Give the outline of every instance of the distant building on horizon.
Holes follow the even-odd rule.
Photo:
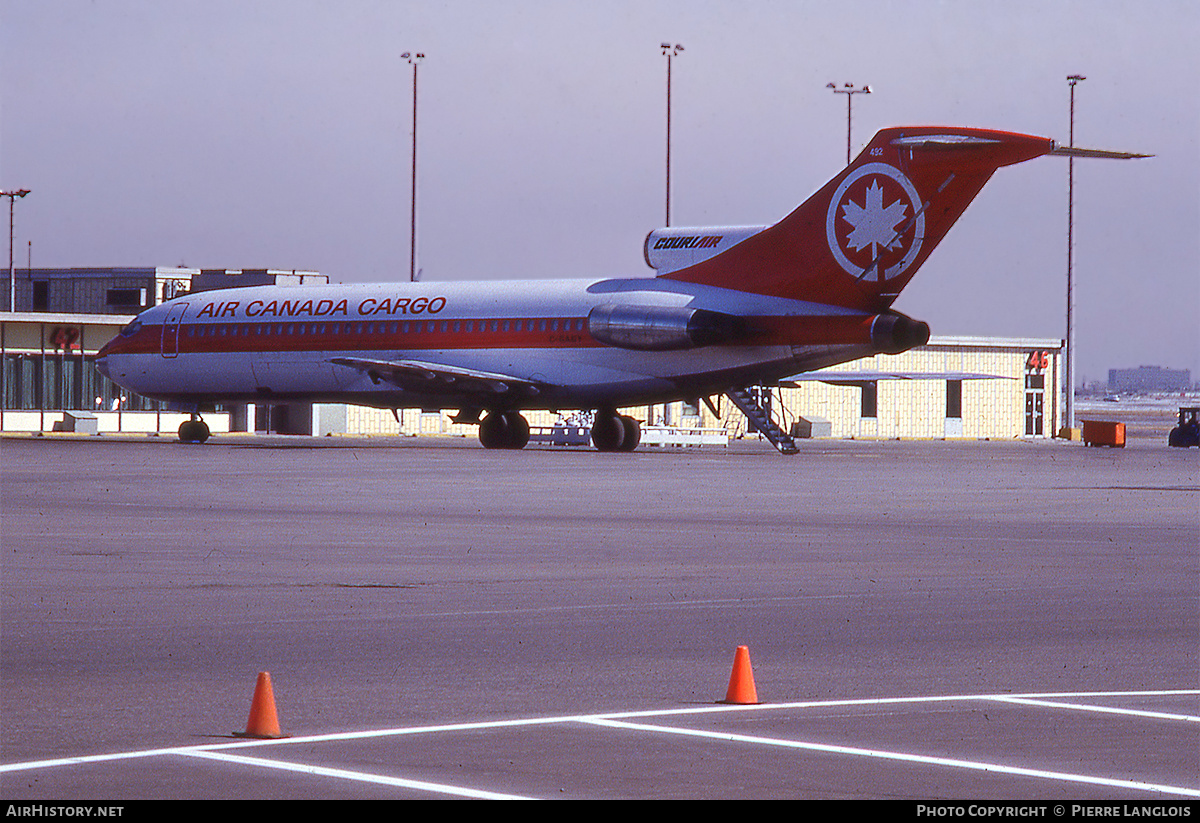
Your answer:
[[[1189,391],[1192,387],[1190,369],[1177,370],[1156,366],[1141,365],[1135,369],[1109,369],[1108,374],[1108,391],[1114,393],[1136,393]]]

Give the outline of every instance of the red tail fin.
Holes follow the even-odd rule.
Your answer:
[[[690,267],[663,276],[672,279],[877,312],[886,310],[997,168],[1050,153],[1056,144],[1047,138],[989,130],[930,127],[903,127],[881,130],[853,163],[783,220],[722,253]]]

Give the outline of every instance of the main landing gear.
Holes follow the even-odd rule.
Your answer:
[[[178,435],[180,441],[186,443],[204,443],[210,438],[210,430],[206,423],[200,418],[199,414],[193,413],[190,420],[184,422],[179,426]]]
[[[633,452],[640,443],[641,431],[639,422],[631,417],[620,415],[611,410],[600,410],[596,413],[591,432],[592,441],[598,451],[616,451]]]
[[[490,449],[521,449],[529,442],[530,434],[529,424],[519,412],[491,412],[479,424],[479,438],[484,447]]]
[[[632,452],[640,444],[641,434],[640,422],[630,417],[619,414],[612,410],[601,410],[596,413],[591,432],[592,444],[600,451],[617,451]],[[489,449],[520,449],[525,447],[530,439],[530,428],[528,422],[518,411],[490,412],[479,424],[479,438],[482,445]]]

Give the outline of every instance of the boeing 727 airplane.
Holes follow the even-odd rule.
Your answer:
[[[595,409],[591,439],[599,451],[634,450],[641,439],[639,422],[616,411],[629,406],[705,398],[880,353],[899,353],[928,342],[929,326],[889,307],[997,168],[1049,154],[1126,158],[1142,155],[1061,147],[1048,138],[992,130],[903,126],[880,131],[854,162],[775,226],[658,229],[646,239],[646,260],[659,271],[655,277],[252,287],[187,294],[144,311],[98,353],[97,368],[124,388],[197,411],[180,428],[181,440],[204,441],[209,432],[197,412],[214,402],[339,402],[385,408],[458,408],[457,421],[478,422],[480,441],[487,448],[521,448],[529,442],[529,427],[522,410]]]

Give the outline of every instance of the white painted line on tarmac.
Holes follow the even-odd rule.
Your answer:
[[[260,768],[267,768],[373,784],[389,786],[467,798],[497,800],[519,800],[532,798],[498,793],[463,787],[332,768],[309,765],[209,751],[192,751],[178,751],[178,755],[215,760]]]
[[[471,731],[569,723],[615,724],[634,718],[666,717],[701,714],[826,708],[982,701],[1032,702],[1058,698],[1200,696],[1200,689],[1132,691],[957,695],[805,701],[743,705],[718,704],[672,709],[657,709],[582,715],[554,716],[330,733],[277,739],[249,740],[184,747],[175,747],[0,764],[0,773],[5,773],[169,755],[197,756],[240,748],[354,740],[463,731]],[[1183,787],[1152,788],[1157,784],[1111,781],[1070,775],[1057,778],[1134,787],[1150,791],[1166,791],[1200,797],[1200,790]],[[961,767],[1046,776],[1054,773],[1031,770],[1016,771],[1011,767],[926,758],[926,762],[939,762],[944,765],[963,763]],[[847,749],[843,751],[893,759],[918,759],[922,756]],[[647,727],[722,739],[737,737],[718,733],[704,733],[658,727]],[[761,738],[770,745],[789,745],[769,738]],[[818,748],[821,744],[794,744],[798,748]],[[1060,708],[1069,704],[1049,703],[1047,705]],[[331,776],[339,770],[326,770]],[[825,747],[832,752],[838,747]]]
[[[185,755],[201,752],[212,752],[233,749],[320,742],[347,741],[396,736],[478,730],[572,722],[581,719],[577,716],[554,717],[448,724],[433,726],[395,728],[301,736],[273,739],[252,739],[185,747],[174,747],[21,762],[0,765],[0,773],[23,771],[46,768],[90,764],[167,755]]]
[[[620,729],[644,731],[659,734],[688,736],[742,743],[816,751],[827,753],[915,763],[1054,780],[1185,796],[1200,797],[1200,789],[1034,769],[982,762],[935,757],[908,753],[850,747],[812,742],[654,725],[599,718],[584,721],[596,725]]]
[[[167,748],[71,757],[20,762],[5,764],[0,764],[0,774],[5,773],[59,767],[100,763],[159,756],[170,754],[182,754],[205,747],[188,748],[173,747]]]
[[[1187,696],[1200,695],[1200,689],[1177,689],[1171,690],[1136,691],[1033,693],[1015,695],[998,694],[922,696],[887,698],[860,698],[743,705],[724,704],[676,709],[602,713],[588,716],[603,719],[623,719],[641,717],[660,717],[733,711],[767,711],[789,709],[833,708],[863,706],[867,707],[927,703],[950,703],[968,701],[991,701],[1005,699],[1032,699],[1104,697],[1140,697]]]
[[[1189,722],[1200,722],[1200,716],[1102,706],[1060,702],[1019,697],[995,697],[996,701],[1023,705],[1047,707],[1092,712],[1134,716],[1155,719],[1175,720]]]

